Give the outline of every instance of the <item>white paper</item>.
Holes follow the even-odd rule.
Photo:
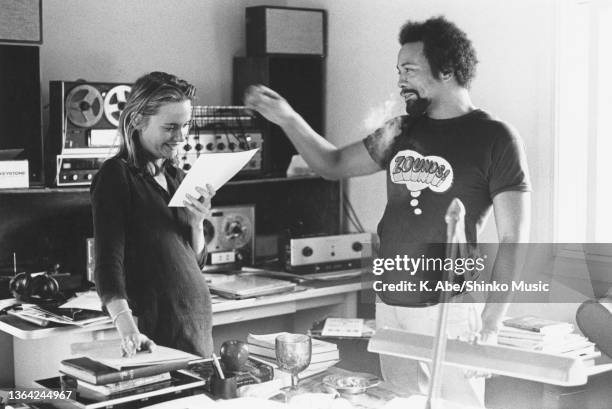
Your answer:
[[[345,318],[327,318],[321,334],[324,337],[342,336],[343,337],[361,337],[363,333],[363,319]]]
[[[159,345],[156,345],[153,352],[142,351],[131,357],[122,357],[120,344],[121,340],[120,339],[108,340],[98,341],[88,349],[86,355],[90,358],[113,368],[120,370],[126,368],[158,364],[175,361],[189,361],[201,359],[199,356]]]
[[[97,311],[102,311],[102,304],[100,299],[98,295],[95,291],[89,291],[87,292],[79,293],[74,297],[69,300],[64,304],[59,307],[62,308],[70,308],[83,309]]]
[[[200,194],[194,189],[198,186],[204,187],[210,183],[216,191],[225,184],[245,166],[251,159],[258,149],[253,149],[248,151],[225,153],[204,154],[199,157],[193,165],[170,201],[169,207],[184,207],[183,201],[186,200],[187,193],[199,198]]]

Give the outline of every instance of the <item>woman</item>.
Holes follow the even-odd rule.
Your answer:
[[[137,79],[119,119],[120,149],[117,155],[105,162],[92,182],[91,190],[95,243],[95,280],[98,293],[121,337],[123,354],[130,356],[142,349],[152,349],[156,343],[206,357],[212,353],[212,312],[209,290],[200,269],[206,258],[202,219],[209,213],[211,199],[215,193],[211,186],[197,188],[200,198],[187,195],[184,208],[168,207],[168,203],[184,176],[184,172],[173,165],[179,147],[188,133],[195,88],[184,80],[162,72],[153,72]],[[132,310],[138,318],[138,327],[132,316]]]

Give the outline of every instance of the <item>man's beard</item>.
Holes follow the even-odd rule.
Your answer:
[[[405,94],[411,94],[411,98],[404,98],[405,102],[405,107],[406,113],[410,116],[418,116],[423,115],[426,111],[431,102],[429,99],[420,97],[420,95],[414,90],[407,90],[402,92],[402,97]]]
[[[424,115],[431,101],[425,98],[420,98],[406,103],[406,113],[410,116],[419,116]]]

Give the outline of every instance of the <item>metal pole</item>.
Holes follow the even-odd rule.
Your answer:
[[[443,369],[442,364],[445,358],[447,339],[446,331],[448,312],[448,303],[450,296],[448,291],[442,291],[440,299],[440,304],[438,323],[434,343],[431,370],[431,375],[425,409],[434,409],[434,402],[440,397],[441,393],[442,380],[441,378]],[[455,259],[458,255],[461,242],[465,242],[464,221],[465,213],[465,209],[462,203],[459,199],[455,198],[451,203],[445,216],[445,220],[447,224],[447,232],[446,255],[446,259]],[[443,282],[448,281],[451,276],[449,271],[443,270],[442,278]]]

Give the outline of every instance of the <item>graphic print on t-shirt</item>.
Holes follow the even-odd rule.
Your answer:
[[[410,204],[414,209],[415,215],[420,215],[423,211],[418,207],[419,203],[418,197],[423,189],[428,188],[435,192],[440,193],[447,191],[451,186],[453,182],[453,169],[447,160],[438,156],[424,156],[417,152],[412,150],[402,150],[396,154],[390,163],[390,176],[393,183],[400,184],[404,184],[411,193],[412,199]]]

